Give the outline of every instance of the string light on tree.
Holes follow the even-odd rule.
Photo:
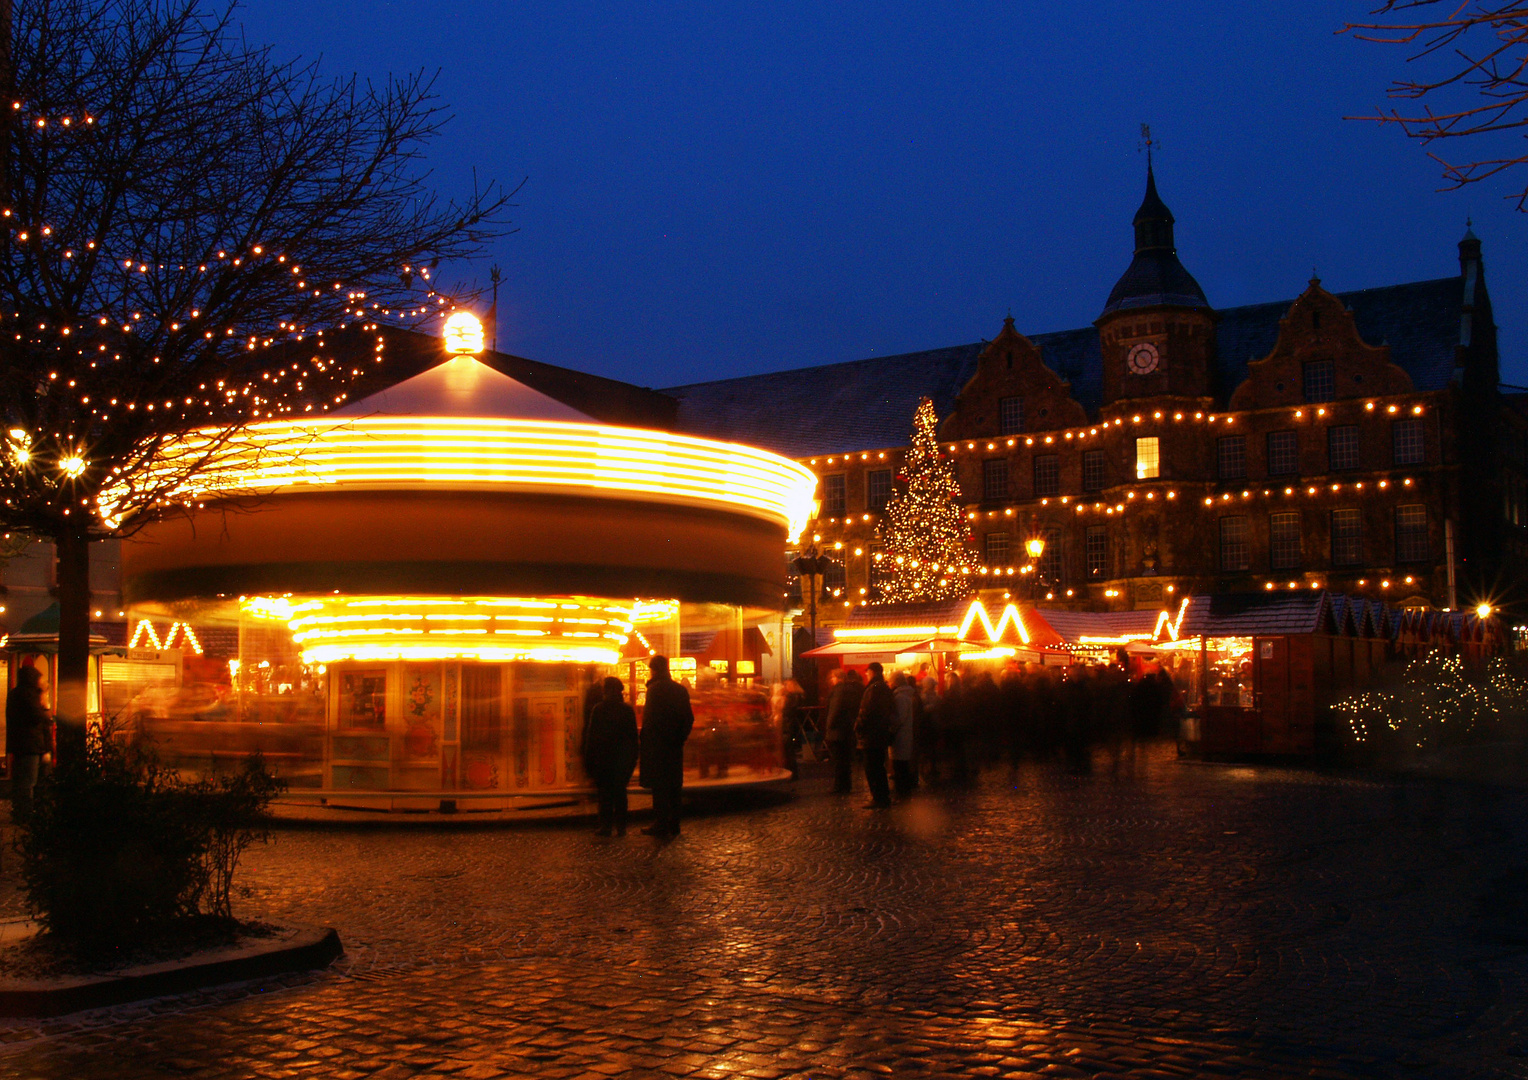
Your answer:
[[[968,575],[960,571],[969,562],[965,544],[969,538],[952,461],[940,452],[937,437],[937,417],[931,399],[921,398],[914,417],[912,436],[898,480],[901,486],[894,493],[876,530],[884,551],[878,563],[878,583],[885,601],[911,601],[955,599],[969,594]]]

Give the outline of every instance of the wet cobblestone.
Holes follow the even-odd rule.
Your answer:
[[[869,813],[808,778],[794,800],[755,799],[691,818],[680,841],[600,840],[581,827],[425,830],[286,830],[247,858],[242,914],[337,926],[348,953],[333,969],[41,1022],[0,1022],[0,1075],[38,1077],[591,1077],[1180,1076],[1528,1077],[1528,903],[1519,887],[1528,868],[1528,794],[1508,789],[1328,776],[1306,771],[1186,765],[1158,752],[1129,769],[1080,777],[1044,767],[988,775],[974,790],[930,792],[888,813]]]

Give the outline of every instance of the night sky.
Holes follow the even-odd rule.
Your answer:
[[[1507,382],[1528,383],[1527,219],[1506,200],[1511,180],[1443,194],[1438,166],[1397,129],[1341,119],[1372,111],[1405,67],[1405,52],[1333,34],[1372,5],[1322,2],[907,3],[894,0],[811,3],[389,2],[255,0],[241,14],[248,36],[287,55],[322,56],[325,71],[377,78],[414,69],[442,69],[438,89],[456,116],[428,155],[440,190],[467,189],[472,172],[511,183],[527,178],[513,215],[520,230],[459,276],[485,282],[491,262],[502,266],[500,350],[655,386],[967,343],[996,335],[1007,312],[1030,334],[1088,325],[1131,258],[1131,216],[1145,184],[1138,125],[1146,120],[1163,146],[1156,159],[1160,191],[1177,218],[1178,253],[1216,308],[1295,297],[1315,269],[1333,292],[1452,275],[1467,216],[1483,240]]]

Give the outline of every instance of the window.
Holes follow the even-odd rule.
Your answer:
[[[1085,553],[1086,571],[1089,578],[1102,578],[1108,575],[1108,526],[1088,526],[1085,535]]]
[[[1341,425],[1328,428],[1329,471],[1345,471],[1358,469],[1360,464],[1359,439],[1359,431],[1357,425]]]
[[[1024,418],[1023,399],[1019,397],[1005,397],[1000,399],[999,405],[1000,421],[1000,434],[1009,435],[1021,432],[1024,426]]]
[[[1093,492],[1102,490],[1105,485],[1105,455],[1103,451],[1093,450],[1082,453],[1082,486],[1084,491]]]
[[[1058,528],[1049,528],[1044,531],[1045,546],[1038,569],[1042,581],[1051,585],[1060,585],[1063,579],[1063,567],[1062,534]]]
[[[1220,518],[1220,567],[1222,571],[1243,571],[1248,569],[1250,558],[1248,538],[1248,519],[1244,516],[1232,516]]]
[[[1298,437],[1296,431],[1275,431],[1267,435],[1267,471],[1269,475],[1282,475],[1297,474],[1299,469]]]
[[[1009,494],[1009,474],[1008,461],[1004,459],[988,459],[983,462],[983,500],[987,502],[998,502],[1007,501]]]
[[[1392,423],[1393,462],[1396,466],[1419,464],[1425,462],[1425,446],[1421,419],[1402,419]]]
[[[1331,561],[1334,566],[1353,566],[1362,563],[1362,522],[1360,510],[1352,509],[1344,509],[1331,511]]]
[[[823,477],[822,485],[823,495],[820,514],[832,517],[843,517],[846,512],[846,486],[844,474],[831,474]]]
[[[1246,477],[1246,452],[1245,435],[1219,437],[1217,445],[1217,461],[1218,475],[1220,479],[1240,479]]]
[[[1135,440],[1136,454],[1136,474],[1138,480],[1160,477],[1160,439],[1154,437],[1140,437]]]
[[[1047,497],[1060,495],[1060,478],[1059,455],[1039,455],[1034,458],[1033,466],[1034,484],[1034,497]]]
[[[866,509],[874,514],[883,512],[892,495],[892,470],[873,470],[867,473],[866,482]]]
[[[1395,511],[1396,557],[1398,562],[1426,562],[1430,556],[1427,509],[1424,504],[1398,506]]]
[[[846,586],[846,569],[842,552],[836,552],[832,555],[828,556],[828,560],[823,578],[823,588],[832,594],[835,590],[842,591]]]
[[[990,566],[1004,566],[1010,564],[1010,538],[1008,533],[987,533],[984,538],[984,552],[986,564]]]
[[[1303,388],[1305,402],[1325,402],[1333,400],[1335,396],[1335,369],[1333,360],[1321,360],[1303,363]]]
[[[1303,540],[1300,515],[1297,511],[1270,514],[1270,565],[1272,570],[1288,570],[1300,568],[1303,558]]]

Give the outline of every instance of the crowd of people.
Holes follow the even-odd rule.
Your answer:
[[[1072,768],[1089,769],[1096,747],[1107,751],[1116,767],[1127,748],[1162,735],[1183,707],[1182,695],[1167,670],[1155,666],[1131,679],[1123,665],[1073,665],[1063,668],[1013,664],[1000,671],[946,672],[943,685],[928,670],[886,672],[880,663],[870,663],[862,676],[857,668],[835,669],[830,675],[819,731],[809,722],[805,696],[794,681],[783,684],[775,699],[789,769],[796,775],[796,757],[806,740],[819,733],[833,762],[834,792],[850,793],[856,757],[862,763],[873,809],[890,805],[892,793],[905,798],[922,782],[968,782],[984,767],[1003,763],[1015,768],[1026,759],[1066,761]]]

